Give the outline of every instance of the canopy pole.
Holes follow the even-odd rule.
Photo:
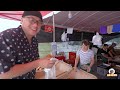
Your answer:
[[[54,15],[54,10],[53,12],[53,42],[55,42],[55,26]]]
[[[53,42],[51,43],[52,45],[51,44],[52,48],[52,55],[54,59],[57,54],[57,43],[55,41],[55,26],[54,15],[54,11],[53,13]]]

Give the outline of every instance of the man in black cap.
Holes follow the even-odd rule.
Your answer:
[[[38,11],[24,11],[24,12],[21,19],[21,24],[18,28],[14,28],[6,30],[0,33],[0,78],[3,79],[34,79],[35,77],[35,72],[37,67],[45,68],[49,68],[53,66],[55,62],[56,61],[51,61],[50,58],[45,58],[41,59],[39,58],[38,49],[38,43],[36,38],[35,37],[38,32],[39,32],[43,22],[41,13]]]

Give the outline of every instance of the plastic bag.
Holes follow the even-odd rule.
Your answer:
[[[62,41],[66,41],[67,39],[67,33],[63,32],[62,36],[61,34],[61,39]]]
[[[46,68],[44,69],[45,73],[45,79],[56,79],[56,68],[54,64],[52,68]],[[58,60],[56,58],[52,58],[49,60]]]
[[[57,52],[57,43],[56,42],[52,42],[51,44],[52,56],[56,56]]]
[[[54,65],[51,69],[47,69],[43,70],[45,71],[45,79],[56,79],[55,69]]]

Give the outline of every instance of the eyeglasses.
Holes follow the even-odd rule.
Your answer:
[[[32,24],[38,23],[36,24],[38,25],[42,25],[43,24],[40,20],[36,20],[32,17],[25,17],[28,18],[29,22]]]

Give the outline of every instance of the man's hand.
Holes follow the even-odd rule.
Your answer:
[[[73,69],[76,73],[77,71],[77,67],[73,67]]]
[[[48,57],[44,57],[46,58],[40,59],[39,64],[40,67],[45,68],[50,68],[55,64],[56,60],[49,60],[52,58]]]
[[[87,72],[90,72],[91,68],[90,66],[87,66]]]

